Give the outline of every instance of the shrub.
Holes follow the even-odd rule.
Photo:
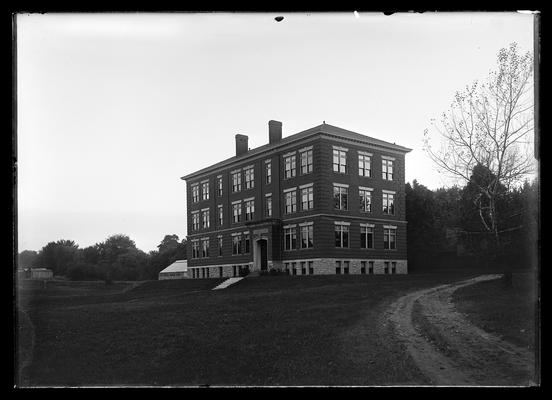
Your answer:
[[[287,275],[286,272],[276,268],[270,268],[269,270],[265,270],[260,272],[260,276],[278,276]]]

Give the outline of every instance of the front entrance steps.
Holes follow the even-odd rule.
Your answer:
[[[224,289],[229,286],[233,284],[238,282],[244,278],[242,277],[231,277],[233,278],[229,278],[211,290],[215,290]]]

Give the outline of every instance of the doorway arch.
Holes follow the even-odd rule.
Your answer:
[[[265,238],[260,238],[255,241],[254,257],[254,261],[255,269],[262,271],[268,270],[268,240]]]

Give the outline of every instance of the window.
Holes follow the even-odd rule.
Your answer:
[[[265,197],[266,207],[265,206],[266,213],[266,217],[271,217],[272,215],[272,196],[267,196]]]
[[[199,185],[195,184],[197,185],[192,186],[192,202],[195,203],[199,202]]]
[[[391,272],[392,274],[396,274],[396,262],[391,262]]]
[[[237,275],[237,266],[235,265],[233,265],[233,276],[236,277]]]
[[[336,274],[341,274],[341,261],[336,261]]]
[[[272,181],[272,177],[271,170],[272,170],[270,161],[266,162],[265,163],[265,170],[266,184],[270,184]]]
[[[313,226],[314,225],[310,224],[309,225],[301,226],[300,229],[300,239],[301,249],[312,248],[313,246]]]
[[[300,262],[301,270],[301,275],[306,275],[306,263],[304,262]]]
[[[197,241],[192,241],[192,258],[195,259],[199,258],[199,241],[195,240]]]
[[[366,261],[361,261],[361,268],[360,273],[362,274],[366,274]]]
[[[314,274],[313,261],[308,261],[308,270],[310,275],[313,275]]]
[[[360,240],[361,244],[361,248],[370,249],[372,249],[374,244],[374,227],[372,226],[361,226],[360,229],[361,235]]]
[[[236,255],[241,253],[241,235],[234,235],[232,241],[233,241],[232,252],[233,255]]]
[[[232,204],[233,216],[233,222],[236,223],[241,222],[242,218],[241,220],[242,210],[241,203],[234,203],[236,204]]]
[[[218,222],[219,226],[222,226],[223,224],[224,219],[223,218],[223,207],[224,206],[220,205],[218,207]]]
[[[245,233],[244,236],[244,242],[243,249],[245,254],[249,254],[250,252],[250,237],[249,233]]]
[[[296,234],[296,230],[295,226],[291,226],[293,227],[288,227],[284,228],[284,240],[285,238],[284,246],[284,250],[293,250],[297,248],[296,243],[297,239]]]
[[[292,273],[293,275],[297,275],[296,262],[292,262],[291,265],[292,269]]]
[[[346,173],[347,168],[346,159],[346,150],[342,149],[338,149],[334,148],[333,151],[333,171],[335,172],[342,173]]]
[[[393,165],[394,161],[389,159],[382,159],[382,179],[387,180],[393,180]]]
[[[366,188],[360,188],[359,190],[360,204],[360,211],[363,212],[371,212],[371,191]]]
[[[338,186],[334,184],[334,207],[335,209],[346,210],[348,209],[348,188],[343,186]]]
[[[205,229],[209,228],[210,224],[209,217],[210,217],[208,208],[207,210],[202,210],[202,225],[204,229]]]
[[[369,274],[373,274],[374,272],[374,261],[369,261],[368,264],[369,265],[368,272]]]
[[[199,230],[199,212],[196,212],[192,214],[192,230]]]
[[[253,220],[254,216],[255,207],[254,204],[254,200],[247,200],[249,201],[245,201],[245,219],[246,221],[250,221]]]
[[[224,237],[220,236],[218,238],[218,255],[221,256],[223,255],[223,238]]]
[[[349,263],[351,262],[347,261],[344,261],[343,264],[344,265],[343,270],[344,274],[349,274]]]
[[[284,178],[286,179],[291,178],[296,176],[296,155],[290,155],[285,157],[284,158]]]
[[[337,247],[344,248],[348,248],[349,246],[349,226],[344,224],[340,224],[336,223],[335,226],[335,246]]]
[[[394,210],[395,212],[394,205],[394,194],[385,192],[383,194],[383,213],[385,214],[394,215]]]
[[[209,239],[206,239],[202,241],[202,257],[209,257]]]
[[[359,176],[370,177],[371,175],[371,158],[369,155],[365,154],[359,154],[358,156],[358,160]]]
[[[203,184],[202,182],[202,200],[208,200],[209,198],[209,184],[208,182],[204,182]]]
[[[223,267],[221,266],[219,266],[219,277],[222,278],[223,276]]]
[[[285,211],[287,214],[296,212],[297,210],[297,206],[296,191],[294,190],[290,190],[292,191],[285,192]]]
[[[222,177],[217,177],[217,196],[222,196],[223,194],[223,181]]]
[[[245,189],[250,189],[254,187],[254,168],[252,167],[248,167],[250,168],[245,169]]]
[[[312,149],[310,149],[300,153],[301,174],[307,174],[312,172],[313,170],[313,154]]]
[[[303,211],[313,209],[313,188],[311,185],[310,187],[302,188],[301,191],[301,208]]]
[[[389,262],[384,262],[384,274],[388,274],[389,272]]]
[[[241,171],[237,171],[232,173],[232,192],[237,192],[241,191]]]
[[[384,227],[384,249],[396,249],[396,228],[394,227]]]

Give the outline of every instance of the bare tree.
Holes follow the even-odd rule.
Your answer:
[[[475,167],[479,165],[487,169],[491,179],[479,180],[477,184],[478,194],[475,199],[483,229],[494,237],[496,252],[500,250],[500,232],[496,207],[499,196],[504,195],[504,188],[508,189],[521,181],[534,170],[534,159],[528,152],[534,124],[533,95],[533,57],[530,51],[520,56],[516,43],[512,43],[509,47],[501,49],[498,54],[498,68],[490,73],[488,79],[483,83],[475,82],[464,90],[456,93],[449,110],[443,113],[439,121],[432,120],[432,129],[424,132],[424,150],[441,171],[467,184]],[[440,145],[437,149],[431,146],[432,137],[435,132],[440,139]]]

